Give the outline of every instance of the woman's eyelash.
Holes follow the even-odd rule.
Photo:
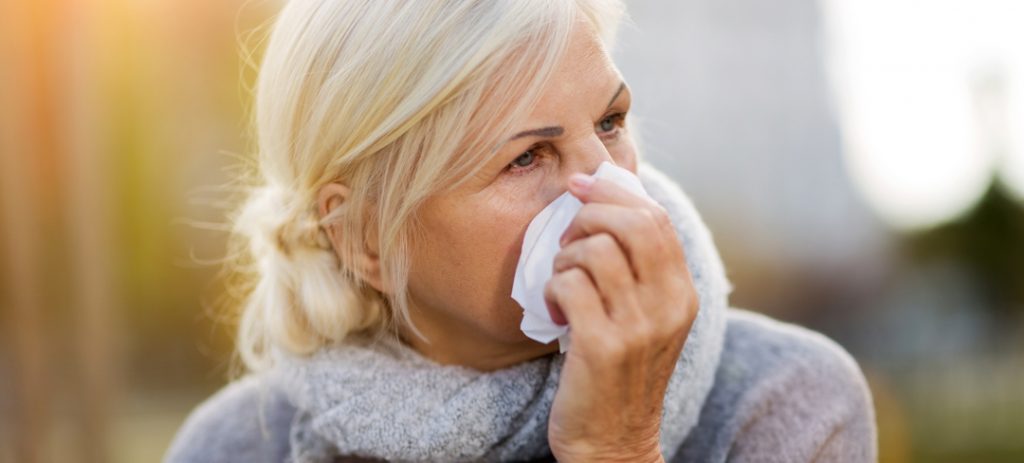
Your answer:
[[[506,169],[511,175],[522,175],[528,173],[538,167],[542,161],[540,157],[544,156],[545,147],[535,145],[519,155],[513,161],[509,163]],[[530,163],[528,166],[516,166],[515,163],[527,154],[531,154],[534,162]]]
[[[603,124],[607,122],[611,123],[612,127],[600,133],[607,134],[612,134],[613,139],[617,134],[617,128],[622,127],[626,116],[626,112],[619,112],[607,116],[598,123],[598,130],[602,129]]]

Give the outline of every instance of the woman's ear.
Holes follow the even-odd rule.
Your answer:
[[[378,291],[385,292],[385,287],[382,280],[380,266],[380,261],[376,244],[376,228],[372,228],[373,234],[369,235],[360,250],[355,257],[356,261],[351,264],[356,266],[355,273],[363,277],[369,285]],[[349,187],[341,183],[333,182],[325,185],[319,190],[317,203],[319,215],[322,218],[341,205],[348,199],[351,191]],[[343,238],[340,224],[334,223],[324,227],[335,253],[339,255],[338,250],[342,248]]]

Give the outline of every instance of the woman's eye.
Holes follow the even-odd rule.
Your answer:
[[[600,121],[598,125],[599,131],[603,133],[608,133],[613,131],[616,127],[617,123],[625,117],[625,113],[617,113],[608,116]]]
[[[533,149],[530,149],[520,155],[514,160],[512,161],[512,165],[516,167],[527,167],[532,164],[535,158],[535,154]]]
[[[515,175],[520,175],[527,174],[538,168],[543,166],[545,162],[544,157],[546,152],[546,148],[542,146],[534,146],[521,154],[508,164],[505,170],[509,173]]]

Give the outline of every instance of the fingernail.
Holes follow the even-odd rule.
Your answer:
[[[594,182],[595,178],[589,175],[580,173],[573,173],[570,178],[570,185],[578,191],[581,192],[586,192]]]

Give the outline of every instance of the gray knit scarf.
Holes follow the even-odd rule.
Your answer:
[[[291,458],[294,463],[327,462],[339,456],[404,461],[522,461],[551,458],[547,440],[548,418],[565,355],[552,354],[496,371],[482,372],[463,367],[437,364],[397,341],[373,342],[354,340],[324,348],[307,358],[282,355],[271,373],[298,410],[290,432]],[[700,309],[666,391],[661,428],[661,451],[669,461],[698,420],[700,409],[711,388],[722,347],[728,294],[732,289],[710,234],[690,201],[674,182],[648,164],[641,163],[637,173],[650,196],[667,209],[681,241],[700,301]]]

